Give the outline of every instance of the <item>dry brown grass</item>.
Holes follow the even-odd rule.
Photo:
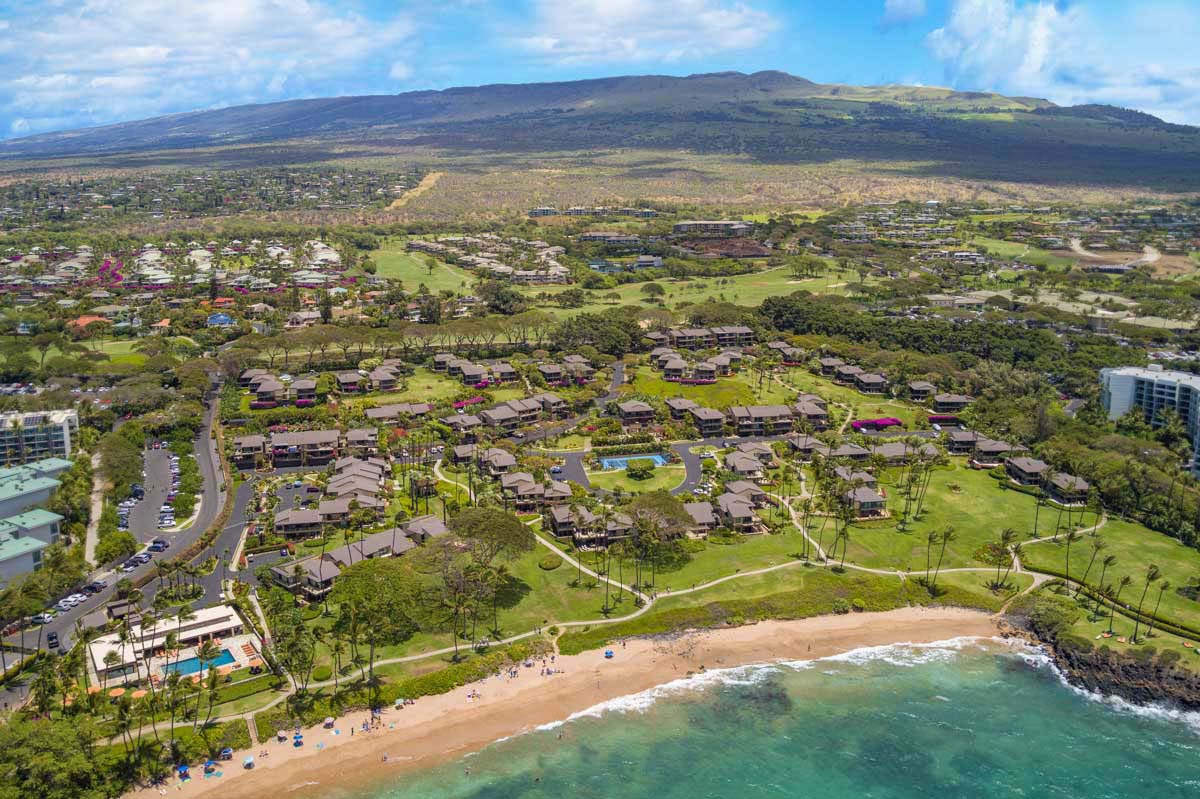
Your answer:
[[[417,186],[392,202],[389,207],[389,211],[403,208],[412,200],[418,198],[433,189],[441,178],[445,175],[445,172],[436,171],[426,174],[420,181]]]

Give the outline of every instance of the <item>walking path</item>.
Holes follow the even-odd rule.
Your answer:
[[[100,454],[98,450],[91,456],[92,478],[92,490],[90,498],[90,509],[89,522],[86,530],[84,558],[88,564],[95,565],[95,551],[98,540],[98,527],[103,507],[104,485],[99,473],[100,461]]]

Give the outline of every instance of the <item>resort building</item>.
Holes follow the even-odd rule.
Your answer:
[[[203,668],[193,653],[187,652],[206,640],[220,641],[222,648],[218,659],[210,665],[215,667],[228,666],[239,668],[256,659],[262,645],[256,636],[246,632],[247,628],[234,606],[224,604],[195,610],[188,620],[165,619],[155,626],[132,624],[126,641],[118,632],[102,636],[87,644],[91,670],[99,681],[159,679],[176,670],[182,677],[200,673]],[[169,654],[165,649],[170,634],[175,634],[178,650]]]
[[[1101,389],[1101,402],[1110,419],[1117,419],[1136,409],[1141,412],[1148,423],[1157,427],[1163,423],[1162,411],[1170,411],[1176,413],[1186,429],[1193,444],[1192,472],[1200,475],[1200,461],[1195,453],[1200,443],[1200,375],[1177,371],[1164,370],[1159,364],[1146,367],[1105,368],[1100,371]]]
[[[9,412],[0,414],[0,466],[28,463],[32,461],[50,458],[69,458],[73,450],[73,444],[79,428],[79,419],[77,411],[73,409],[39,412]]]

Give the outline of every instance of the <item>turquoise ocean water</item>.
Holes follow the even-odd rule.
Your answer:
[[[496,743],[478,753],[423,772],[401,774],[351,799],[590,799],[699,799],[703,797],[810,797],[823,799],[937,797],[1154,797],[1200,797],[1200,714],[1181,714],[1090,697],[1065,686],[1040,654],[993,642],[957,641],[937,645],[881,647],[819,661],[724,670],[617,700],[560,724]]]

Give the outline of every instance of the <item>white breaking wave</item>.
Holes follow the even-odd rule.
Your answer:
[[[696,692],[719,685],[752,685],[782,668],[798,671],[810,669],[823,662],[844,662],[858,666],[875,660],[902,666],[916,666],[924,663],[948,661],[969,646],[981,647],[993,638],[961,637],[937,642],[923,643],[901,643],[883,646],[865,647],[838,654],[811,660],[780,661],[709,670],[671,681],[641,692],[614,698],[575,713],[564,719],[537,726],[537,730],[552,730],[579,718],[598,718],[610,712],[625,713],[639,713],[647,711],[660,699],[683,693]]]
[[[572,714],[565,719],[541,725],[535,728],[542,731],[555,729],[570,721],[582,718],[598,718],[610,712],[625,713],[642,713],[651,708],[659,699],[683,693],[696,692],[718,685],[753,685],[778,668],[773,664],[751,664],[723,669],[711,669],[665,683],[638,693],[617,697]]]
[[[873,662],[881,662],[900,667],[915,667],[928,664],[950,662],[967,650],[982,651],[999,645],[1021,658],[1031,667],[1050,670],[1067,689],[1091,701],[1103,704],[1115,711],[1143,718],[1183,724],[1200,735],[1200,712],[1182,710],[1164,705],[1138,705],[1119,697],[1093,692],[1071,684],[1044,648],[1032,645],[1019,638],[959,637],[929,643],[907,642],[858,648],[846,652],[810,660],[780,661],[709,670],[671,681],[638,693],[617,697],[572,714],[566,718],[535,727],[539,731],[553,730],[580,718],[599,718],[609,713],[645,713],[660,699],[703,690],[722,685],[753,685],[783,668],[798,671],[816,668],[818,664],[833,663],[861,666]],[[836,670],[824,673],[836,675]]]
[[[1165,704],[1157,703],[1145,705],[1131,702],[1119,696],[1100,693],[1071,683],[1044,648],[1022,643],[1013,647],[1030,666],[1046,669],[1055,675],[1063,686],[1080,697],[1103,705],[1116,712],[1132,715],[1141,718],[1182,724],[1200,736],[1200,712],[1185,710]]]

